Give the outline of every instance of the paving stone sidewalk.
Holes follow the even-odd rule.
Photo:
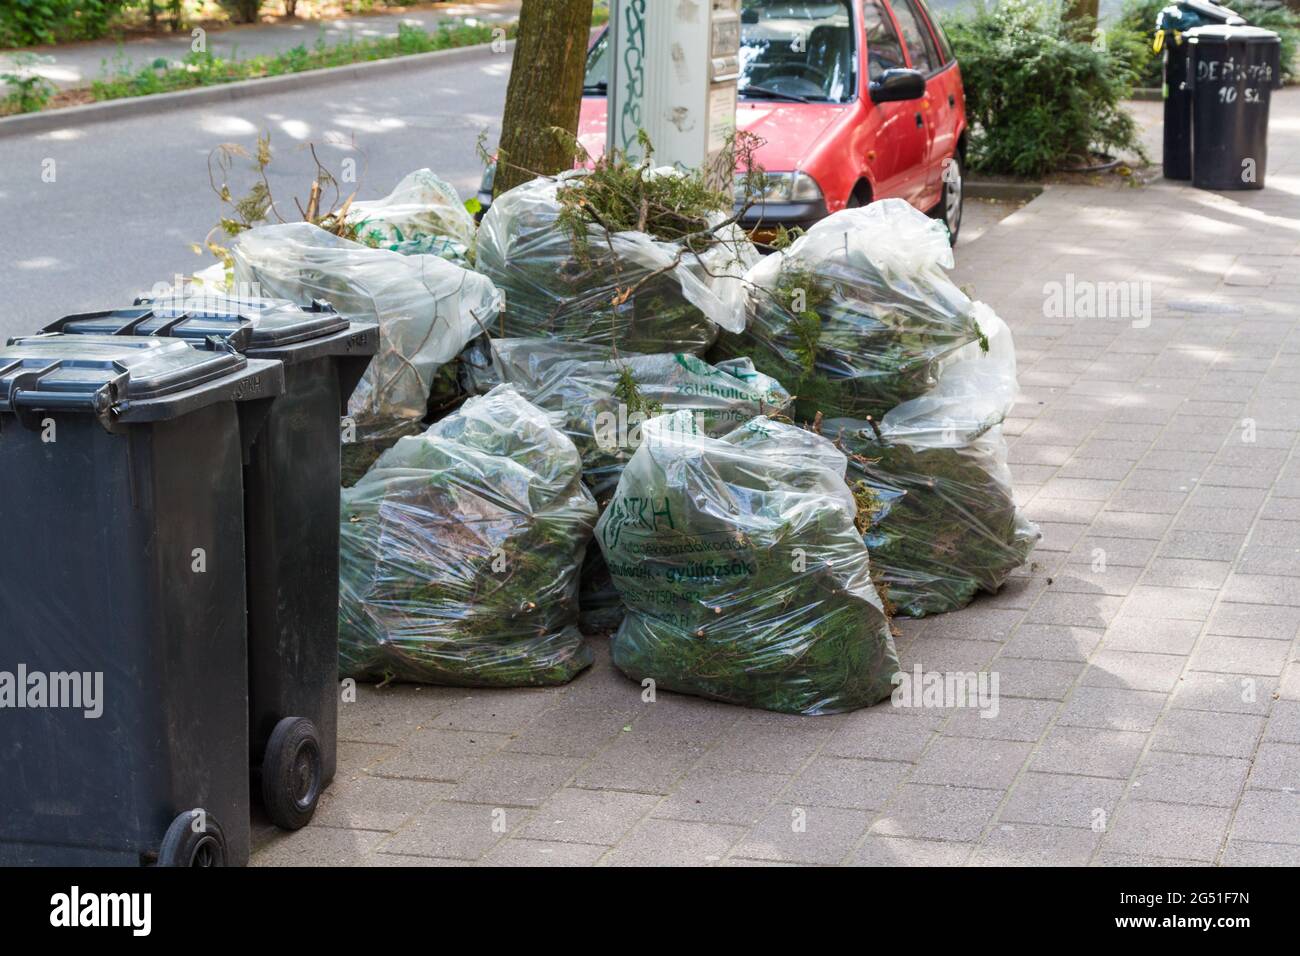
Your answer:
[[[1267,190],[1217,195],[1162,181],[1145,188],[1054,187],[962,248],[956,278],[993,306],[1015,329],[1023,395],[1007,425],[1018,496],[1045,533],[1033,563],[996,595],[955,613],[901,625],[904,668],[997,672],[1001,697],[998,715],[884,705],[842,716],[799,719],[664,693],[651,705],[611,666],[602,640],[595,668],[564,689],[491,692],[417,687],[362,688],[358,702],[341,706],[341,770],[312,826],[291,836],[263,834],[258,865],[671,864],[1300,864],[1300,459],[1300,89],[1275,96]],[[1110,318],[1045,316],[1045,283],[1149,282],[1149,312]]]
[[[517,19],[521,0],[483,0],[479,2],[450,3],[434,8],[401,10],[323,20],[288,20],[209,31],[206,38],[207,48],[214,56],[242,60],[261,55],[272,56],[300,45],[312,47],[319,41],[331,46],[350,39],[367,40],[396,37],[401,23],[432,31],[440,21],[473,18],[486,22],[507,22]],[[106,40],[0,52],[0,70],[16,66],[15,56],[31,53],[42,60],[31,69],[61,89],[83,87],[118,71],[135,71],[158,59],[180,60],[190,53],[193,39],[189,30],[173,35],[164,33],[122,41]]]

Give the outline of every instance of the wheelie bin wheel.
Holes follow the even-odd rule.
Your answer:
[[[168,827],[159,852],[158,867],[224,867],[226,863],[226,842],[224,834],[218,822],[204,810],[197,809],[184,812],[177,816]],[[196,820],[202,821],[201,827],[196,830]]]
[[[267,744],[261,770],[262,797],[267,814],[275,825],[285,830],[296,830],[305,826],[313,816],[322,791],[323,770],[320,745],[316,728],[310,719],[299,717],[285,717],[277,723]]]

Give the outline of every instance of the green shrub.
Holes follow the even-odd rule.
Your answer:
[[[1170,4],[1171,0],[1126,0],[1113,29],[1122,31],[1141,38],[1143,42],[1142,53],[1137,65],[1137,86],[1149,88],[1158,88],[1162,85],[1163,57],[1152,50],[1152,42],[1154,38],[1154,27],[1159,10]]]
[[[1300,14],[1279,0],[1246,0],[1246,2],[1230,2],[1230,7],[1247,19],[1250,24],[1279,33],[1281,40],[1281,54],[1283,79],[1292,82],[1297,76],[1296,62],[1297,52],[1300,47]]]
[[[1135,43],[1118,34],[1094,38],[1086,29],[1063,20],[1060,9],[1041,0],[1005,0],[992,9],[985,7],[946,19],[944,25],[960,63],[972,133],[968,156],[970,167],[993,173],[1038,176],[1066,166],[1089,163],[1097,153],[1115,153],[1124,149],[1144,156],[1134,118],[1123,108],[1123,100],[1131,93],[1139,66]]]
[[[5,0],[0,6],[0,47],[18,47],[59,42],[67,40],[93,39],[104,35],[114,17],[130,4],[130,0]]]

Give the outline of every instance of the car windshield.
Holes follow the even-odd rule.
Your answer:
[[[776,2],[772,0],[743,0],[739,90],[741,98],[842,103],[852,99],[856,92],[856,46],[849,1],[814,3]],[[583,90],[588,95],[605,95],[608,75],[608,32],[602,34],[589,51]]]

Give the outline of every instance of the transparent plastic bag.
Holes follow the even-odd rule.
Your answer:
[[[704,434],[721,435],[759,415],[784,413],[791,399],[780,383],[756,371],[746,357],[712,365],[688,353],[646,355],[621,353],[612,360],[608,348],[542,339],[496,339],[482,345],[491,350],[491,367],[474,373],[479,380],[476,391],[501,381],[512,383],[532,404],[563,415],[564,429],[584,457],[584,477],[599,501],[612,494],[623,468],[641,441],[641,425],[653,415],[690,410]]]
[[[476,228],[472,217],[465,208],[454,188],[425,167],[407,175],[388,196],[378,200],[353,202],[347,214],[347,222],[356,228],[359,239],[363,244],[404,254],[430,254],[467,266],[472,262]]]
[[[871,529],[864,535],[880,585],[897,614],[916,617],[958,609],[969,603],[979,591],[995,593],[1013,570],[1025,563],[1040,534],[1015,505],[1000,425],[972,435],[934,430],[895,429],[882,422],[879,437],[866,421],[834,419],[823,422],[823,435],[838,437],[850,458],[849,481],[864,480],[877,497],[879,510],[873,514]]]
[[[887,617],[871,578],[868,552],[855,525],[857,504],[845,481],[846,459],[828,440],[801,428],[759,417],[718,439],[699,433],[690,413],[681,412],[647,422],[643,443],[624,470],[615,497],[597,524],[597,539],[628,611],[611,644],[614,663],[633,680],[653,679],[659,687],[777,711],[806,714],[836,713],[870,705],[889,696],[898,661]]]
[[[571,441],[553,426],[546,413],[529,404],[509,385],[468,400],[461,409],[416,436],[403,438],[384,453],[356,487],[344,490],[341,505],[340,670],[344,676],[467,686],[562,685],[591,663],[592,655],[576,626],[578,575],[596,518],[596,504],[581,481],[580,459]]]
[[[481,222],[477,244],[476,268],[492,279],[505,294],[506,308],[492,334],[504,337],[546,337],[616,348],[621,352],[649,354],[675,352],[703,354],[723,327],[738,332],[744,325],[744,273],[759,257],[750,240],[734,225],[722,231],[720,240],[698,256],[678,243],[658,241],[646,233],[631,231],[610,233],[593,225],[585,242],[576,243],[558,221],[561,208],[556,196],[560,189],[580,189],[585,170],[573,170],[554,178],[538,178],[499,195]],[[673,169],[657,169],[652,175],[679,175]]]
[[[405,434],[426,416],[432,388],[441,370],[474,337],[491,324],[501,306],[501,295],[487,278],[433,255],[406,255],[367,247],[334,235],[306,222],[258,227],[241,234],[231,246],[237,288],[256,288],[261,295],[285,298],[305,306],[319,298],[350,319],[379,323],[380,349],[349,401],[349,416],[354,423],[356,441],[384,440]]]
[[[865,207],[842,210],[818,222],[785,251],[768,256],[748,271],[748,325],[740,334],[722,333],[711,356],[750,356],[756,367],[783,382],[796,398],[793,413],[802,420],[811,420],[818,411],[829,417],[879,418],[897,405],[924,393],[933,385],[943,364],[966,346],[983,342],[971,301],[949,279],[944,270],[954,264],[945,227],[898,199],[887,199]]]
[[[989,351],[969,350],[941,371],[939,383],[929,392],[888,412],[878,424],[854,419],[827,419],[821,431],[849,455],[849,482],[864,481],[878,499],[870,530],[864,535],[879,583],[898,614],[916,617],[953,610],[967,605],[979,591],[996,592],[1012,571],[1026,562],[1041,533],[1016,507],[1001,425],[1017,393],[1014,350],[1009,329],[987,306],[975,302],[975,313],[988,333]]]

